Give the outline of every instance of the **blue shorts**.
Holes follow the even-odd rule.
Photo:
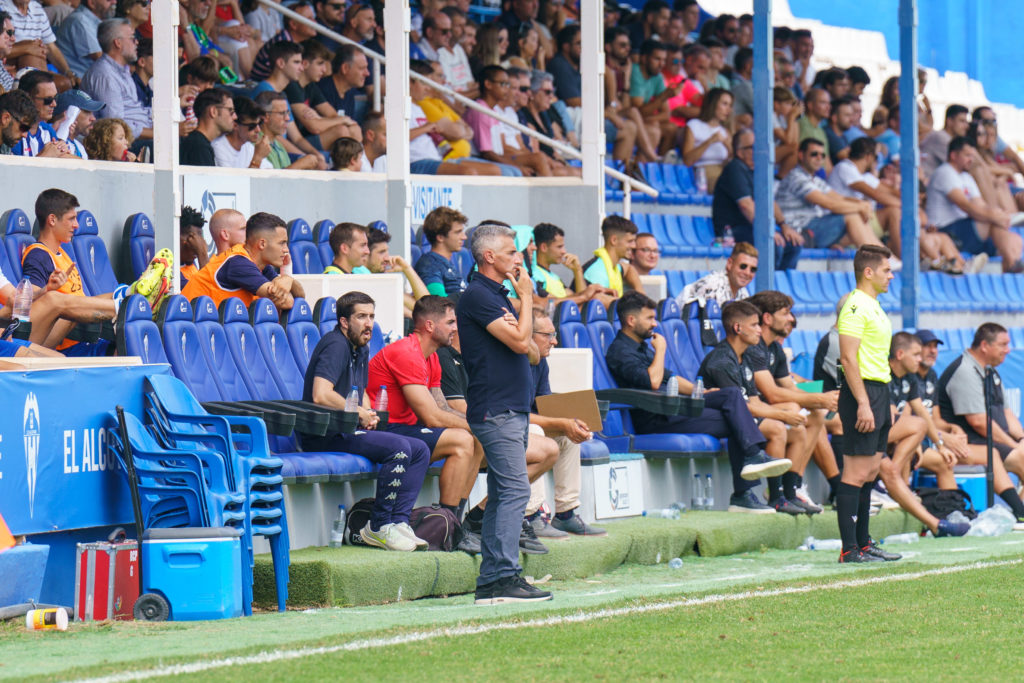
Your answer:
[[[846,233],[846,227],[843,215],[837,214],[830,214],[812,220],[804,227],[803,232],[810,232],[813,236],[813,248],[827,248],[838,242]]]
[[[432,456],[441,436],[445,429],[443,428],[432,428],[426,427],[421,424],[417,425],[395,424],[389,423],[387,427],[387,431],[393,433],[409,438],[414,438],[423,441],[429,449]]]
[[[422,159],[412,162],[410,165],[410,172],[415,174],[432,175],[436,175],[439,168],[442,162],[438,160]]]
[[[20,348],[27,348],[30,346],[30,342],[26,340],[12,339],[7,341],[0,341],[0,357],[14,357]]]
[[[990,256],[995,256],[997,252],[996,246],[990,237],[984,240],[979,238],[973,218],[965,217],[939,229],[950,236],[959,251],[965,252],[974,255],[984,252]]]

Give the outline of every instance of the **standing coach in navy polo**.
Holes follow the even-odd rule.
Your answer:
[[[486,456],[488,501],[482,521],[482,557],[475,595],[475,604],[482,605],[551,599],[551,593],[535,589],[520,576],[519,541],[523,518],[530,494],[526,463],[532,375],[527,355],[532,341],[532,282],[514,242],[514,231],[504,226],[482,225],[473,232],[470,248],[479,270],[457,303],[457,319],[464,362],[469,378],[467,393],[467,419],[472,432],[481,443]],[[513,283],[525,314],[517,319],[502,282],[507,279]]]

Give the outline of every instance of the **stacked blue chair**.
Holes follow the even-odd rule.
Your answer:
[[[32,225],[26,213],[19,209],[11,209],[0,216],[0,227],[3,231],[3,242],[11,270],[8,274],[13,283],[22,278],[21,260],[22,254],[25,248],[36,241],[32,234]]]
[[[113,292],[119,284],[113,270],[104,241],[99,237],[97,221],[91,212],[81,209],[78,213],[79,227],[75,232],[71,245],[86,294],[95,295]]]
[[[313,240],[316,245],[320,258],[321,264],[325,267],[333,262],[334,256],[330,246],[330,233],[335,226],[334,222],[328,219],[323,219],[314,224],[313,231]]]
[[[224,398],[225,391],[202,349],[198,331],[195,325],[192,307],[187,299],[181,295],[172,295],[165,303],[160,312],[158,324],[162,335],[165,353],[177,378],[184,383],[190,391],[202,401],[218,401]]]
[[[321,260],[320,254],[317,246],[313,240],[313,232],[308,222],[300,218],[291,221],[288,227],[289,239],[289,249],[293,266],[293,273],[298,274],[322,274],[325,267]]]
[[[155,232],[151,220],[144,213],[137,213],[128,217],[123,225],[121,248],[121,256],[118,276],[125,282],[132,282],[140,277],[155,254]]]
[[[169,446],[217,454],[226,462],[227,474],[243,497],[243,543],[249,554],[247,565],[252,566],[253,535],[263,535],[270,545],[275,574],[279,610],[284,611],[287,598],[289,562],[289,542],[282,484],[282,460],[270,454],[266,431],[261,421],[252,417],[220,416],[208,414],[182,383],[165,375],[154,375],[147,378],[146,395],[147,414],[157,435]]]

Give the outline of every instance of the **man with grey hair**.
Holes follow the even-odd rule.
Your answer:
[[[514,241],[514,232],[505,226],[483,225],[474,230],[470,247],[479,271],[457,302],[457,318],[464,363],[469,379],[467,394],[467,420],[474,435],[482,444],[488,464],[487,482],[488,502],[482,519],[481,562],[475,595],[477,605],[549,600],[552,594],[532,587],[520,574],[519,545],[530,488],[526,467],[526,451],[532,394],[529,352],[537,353],[533,338],[533,286]],[[502,282],[506,279],[511,281],[521,302],[523,315],[517,319]]]
[[[72,72],[80,78],[102,54],[97,35],[100,22],[111,15],[115,4],[114,0],[82,0],[78,7],[62,22],[57,30],[57,45],[64,55]]]
[[[138,41],[128,20],[123,18],[103,20],[98,29],[98,37],[103,56],[96,60],[88,70],[82,80],[81,88],[93,98],[107,105],[98,113],[103,118],[119,118],[126,121],[135,139],[153,139],[153,121],[151,108],[143,105],[140,99],[129,66],[136,61]]]

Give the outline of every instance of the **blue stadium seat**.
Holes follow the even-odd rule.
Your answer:
[[[113,292],[119,284],[113,270],[104,240],[98,236],[98,227],[96,218],[88,210],[79,210],[78,215],[79,228],[75,231],[71,245],[86,294],[95,295]]]
[[[674,374],[684,377],[692,381],[696,376],[699,363],[693,350],[685,323],[681,317],[681,312],[677,303],[672,297],[663,300],[658,304],[659,330],[666,338],[668,354],[671,360],[670,367]]]
[[[337,315],[336,300],[332,297],[327,296],[318,300],[314,306],[313,311],[313,323],[318,327],[321,337],[325,335],[337,326]]]
[[[288,339],[294,360],[300,371],[304,373],[308,365],[311,355],[321,336],[318,326],[313,323],[313,309],[305,299],[296,297],[293,307],[289,310],[281,313],[281,321]]]
[[[19,209],[11,209],[0,216],[0,227],[3,231],[3,241],[11,270],[8,274],[13,283],[22,278],[21,257],[25,248],[36,241],[32,234],[32,225],[26,213]]]
[[[372,359],[372,357],[389,343],[389,340],[384,337],[382,330],[379,324],[375,322],[371,334],[371,339],[368,345],[368,350],[370,358]]]
[[[589,338],[583,325],[579,307],[572,301],[562,301],[555,310],[554,322],[558,336],[559,346],[565,348],[590,348]]]
[[[279,314],[276,307],[269,299],[261,298],[254,301],[249,308],[250,321],[268,369],[283,398],[295,400],[302,400],[304,373],[297,365],[287,336],[279,321]]]
[[[169,363],[164,350],[159,329],[152,319],[152,313],[149,303],[143,295],[132,295],[122,302],[118,312],[116,342],[118,356],[139,356],[144,364],[161,363]]]
[[[190,392],[201,402],[222,400],[225,394],[219,382],[217,374],[210,368],[207,356],[203,353],[191,305],[183,295],[173,295],[164,303],[159,315],[159,325],[163,339],[164,349],[176,377],[186,384]]]
[[[414,268],[417,262],[423,253],[420,247],[414,244],[410,246],[410,252],[411,264]]]
[[[252,400],[256,397],[251,394],[242,377],[228,348],[227,339],[220,318],[219,312],[211,298],[203,296],[192,300],[194,320],[199,337],[200,346],[209,367],[218,377],[218,382],[221,388],[223,400],[235,402]]]
[[[467,278],[472,271],[475,265],[475,261],[468,247],[464,247],[464,248],[452,254],[452,260],[458,267],[464,279]]]
[[[789,290],[785,292],[802,305],[796,307],[798,313],[819,314],[826,314],[832,309],[834,304],[824,302],[823,293],[815,289],[808,279],[808,272],[796,270],[788,270],[784,275],[776,273],[777,283],[784,281],[788,276]]]
[[[121,248],[122,255],[118,276],[125,282],[132,282],[140,277],[155,253],[155,232],[151,220],[144,213],[137,213],[128,217],[123,225]]]
[[[685,286],[683,279],[683,273],[680,271],[666,271],[665,274],[667,282],[668,295],[675,299],[683,290]]]
[[[1011,295],[1008,286],[1008,282],[1004,275],[1000,274],[986,273],[980,273],[978,276],[983,292],[989,298],[1003,302],[1007,305],[1009,311],[1014,312],[1021,312],[1024,308],[1024,301],[1015,295]]]
[[[289,240],[289,249],[293,266],[293,273],[298,274],[321,274],[325,267],[322,263],[317,245],[313,241],[313,234],[312,229],[308,222],[300,218],[291,221],[288,226]]]
[[[219,309],[228,349],[246,387],[250,395],[257,400],[277,400],[285,398],[278,386],[264,357],[249,318],[249,313],[241,299],[231,297],[221,302]]]
[[[329,244],[330,234],[335,225],[334,222],[328,219],[323,219],[314,224],[313,231],[313,240],[317,247],[320,256],[321,264],[325,267],[333,262],[334,255]]]
[[[14,270],[10,264],[8,259],[6,250],[0,246],[0,270],[7,279],[13,283],[16,288],[18,282],[14,275]]]

